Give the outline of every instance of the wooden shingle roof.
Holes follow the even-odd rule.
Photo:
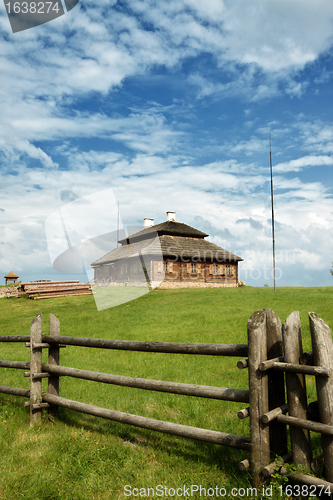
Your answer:
[[[172,221],[168,221],[161,224],[149,227],[125,239],[120,240],[122,246],[111,251],[99,259],[92,263],[92,267],[96,267],[118,261],[123,259],[136,257],[140,255],[161,256],[175,260],[179,258],[186,259],[194,259],[208,261],[242,261],[242,258],[204,239],[207,234],[184,224]]]
[[[160,224],[151,226],[144,229],[130,236],[131,242],[156,236],[156,232],[159,235],[185,236],[187,237],[204,238],[209,235],[188,225],[171,220],[172,221],[167,221]],[[118,242],[122,244],[127,244],[127,239],[125,238]]]

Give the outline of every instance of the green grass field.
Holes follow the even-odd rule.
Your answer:
[[[250,475],[238,471],[238,463],[249,455],[245,452],[161,434],[61,409],[57,420],[49,419],[46,411],[41,425],[34,429],[29,428],[29,409],[23,407],[24,398],[0,394],[0,500],[92,500],[136,498],[125,494],[124,485],[129,485],[139,496],[158,485],[174,489],[198,485],[207,488],[251,488]],[[311,350],[310,335],[307,313],[314,310],[333,328],[333,287],[303,288],[262,288],[242,287],[237,289],[203,289],[157,290],[128,303],[98,313],[92,296],[67,297],[36,301],[25,299],[0,299],[1,335],[29,334],[30,322],[37,313],[43,313],[43,333],[47,334],[49,312],[55,314],[61,321],[61,335],[115,339],[190,342],[247,343],[247,320],[256,309],[271,308],[284,320],[294,310],[300,311],[304,350]],[[246,405],[113,386],[64,377],[60,381],[60,396],[112,409],[173,422],[249,436],[248,420],[237,419],[237,411]],[[69,346],[61,351],[61,365],[71,367],[137,377],[243,389],[247,389],[247,370],[236,369],[237,358],[225,358],[101,350]],[[0,343],[1,359],[29,361],[29,350],[22,344]],[[0,385],[29,388],[29,379],[23,377],[23,370],[0,369]],[[314,381],[307,376],[308,400],[315,399]],[[314,446],[319,447],[319,435],[313,435]],[[204,498],[197,491],[191,498]]]

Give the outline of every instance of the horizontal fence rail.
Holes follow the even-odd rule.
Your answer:
[[[274,363],[273,367],[275,370],[288,372],[308,374],[309,375],[315,375],[327,377],[330,375],[330,371],[328,368],[315,366],[309,366],[297,364],[288,363],[284,363]]]
[[[30,368],[30,362],[13,361],[1,360],[0,361],[0,367],[4,368],[8,368],[23,369],[25,370]]]
[[[30,390],[23,389],[4,386],[0,386],[0,393],[10,394],[30,398]],[[1,360],[0,361],[0,367],[8,368],[25,369],[23,370],[29,369],[31,363],[26,362]],[[30,335],[0,335],[0,342],[25,342],[30,341]]]
[[[250,450],[251,446],[249,438],[225,433],[172,423],[154,419],[107,409],[70,400],[64,398],[43,393],[43,400],[51,404],[57,405],[80,412],[139,427],[157,431],[164,433],[207,442],[246,450]]]
[[[29,342],[30,340],[30,335],[12,335],[4,336],[0,335],[0,342]]]
[[[249,403],[249,391],[245,390],[217,387],[189,384],[163,381],[116,375],[102,373],[46,364],[42,364],[42,370],[48,373],[94,381],[123,386],[176,394],[208,398],[213,399],[237,402]]]
[[[135,341],[99,339],[76,337],[43,335],[43,341],[51,344],[58,343],[66,345],[89,347],[97,348],[145,352],[168,353],[206,355],[242,357],[247,356],[248,350],[247,344],[237,344],[191,343]]]
[[[0,393],[7,394],[29,398],[30,398],[30,390],[19,388],[9,387],[0,385]],[[0,368],[10,368],[21,369],[25,370],[30,368],[30,362],[12,361],[4,360],[0,360]],[[13,342],[17,343],[22,342],[26,342],[30,341],[30,335],[0,335],[0,342],[8,343],[9,342]]]
[[[276,417],[278,421],[293,426],[298,427],[302,429],[307,429],[316,432],[333,436],[333,426],[317,422],[313,422],[308,420],[305,420],[294,417],[280,414]]]
[[[10,387],[4,386],[0,386],[0,393],[10,394],[20,396],[29,398],[30,396],[30,390],[28,390],[17,388]]]
[[[13,395],[20,396],[28,398],[30,397],[30,390],[23,389],[19,388],[9,387],[0,385],[0,393],[10,394]],[[10,368],[21,369],[25,370],[30,368],[30,362],[0,360],[0,368]],[[24,339],[19,341],[22,342],[26,340]],[[23,337],[27,337],[25,336],[20,336]]]
[[[314,313],[309,313],[310,328],[313,352],[303,353],[299,312],[290,313],[283,326],[279,317],[268,308],[254,312],[248,322],[248,344],[230,344],[133,341],[60,336],[60,321],[50,313],[49,335],[42,335],[42,315],[37,315],[32,321],[30,335],[16,335],[0,336],[0,342],[25,342],[26,347],[30,347],[30,362],[0,360],[0,368],[12,368],[26,370],[24,376],[30,376],[30,390],[0,386],[0,393],[22,396],[30,399],[24,406],[30,406],[30,426],[41,421],[43,407],[55,416],[60,407],[122,423],[177,436],[250,451],[250,457],[239,463],[241,470],[251,469],[252,484],[257,487],[272,474],[277,463],[270,463],[273,457],[282,456],[283,460],[278,461],[281,475],[286,475],[296,482],[317,487],[326,486],[333,492],[333,351],[332,332],[323,320]],[[242,436],[163,421],[70,400],[59,396],[59,379],[64,376],[121,386],[189,396],[244,403],[249,406],[237,412],[240,419],[249,418],[250,428],[250,437]],[[248,369],[249,390],[227,388],[148,379],[110,374],[59,366],[59,349],[65,346],[86,347],[127,351],[238,357],[245,358],[237,363],[238,368]],[[320,432],[322,440],[325,480],[305,474],[297,474],[285,468],[283,463],[290,460],[310,471],[312,451],[309,431]],[[306,392],[305,375],[315,376],[318,401],[308,404]],[[48,363],[42,363],[42,349],[48,349]],[[42,392],[42,378],[48,378],[48,392]],[[287,425],[289,429],[289,439],[287,440]]]

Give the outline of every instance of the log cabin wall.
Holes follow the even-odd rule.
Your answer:
[[[135,283],[139,282],[146,283],[146,278],[144,273],[142,270],[142,266],[141,262],[139,258],[135,258],[131,259],[128,259],[124,261],[114,262],[114,268],[112,274],[112,281],[119,282],[128,282]],[[146,262],[145,263],[148,267],[147,271],[150,273],[150,264]]]
[[[111,272],[111,266],[104,265],[102,266],[96,267],[94,270],[94,276],[95,280],[100,281],[105,280],[110,278]]]
[[[163,261],[153,261],[152,266],[152,275],[154,280],[160,280],[164,272],[164,282],[191,282],[214,283],[238,283],[238,267],[237,263],[231,262],[220,263],[216,262],[187,262],[164,259]]]
[[[160,281],[162,278],[164,283],[179,282],[187,283],[238,284],[238,264],[234,262],[227,262],[223,263],[217,262],[184,262],[180,260],[176,261],[167,259],[162,260],[153,260],[150,262],[146,262],[148,273],[152,281]],[[106,281],[110,283],[143,282],[147,282],[142,269],[141,261],[137,258],[133,258],[115,262],[111,265],[105,265],[95,268],[95,278],[99,281]]]
[[[110,283],[142,282],[145,283],[146,281],[145,275],[142,271],[142,266],[140,261],[137,257],[132,259],[128,259],[117,262],[115,262],[111,265],[105,265],[95,268],[95,279],[98,281],[106,281]],[[151,271],[148,269],[148,273]]]

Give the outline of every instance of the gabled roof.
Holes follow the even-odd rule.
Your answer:
[[[174,260],[178,258],[184,259],[192,259],[208,261],[242,261],[242,258],[200,237],[192,237],[165,235],[158,236],[155,231],[150,231],[150,238],[136,238],[132,243],[132,236],[128,238],[129,243],[113,250],[91,264],[93,268],[102,265],[111,264],[117,261],[129,258],[137,257],[141,254],[143,256],[148,256],[167,257]]]
[[[9,272],[6,276],[3,277],[6,278],[19,278],[19,276],[15,274],[11,271],[10,270],[10,274]]]
[[[182,236],[200,238],[204,238],[209,235],[188,225],[171,220],[157,225],[150,226],[134,234],[129,237],[130,243],[143,239],[154,237],[157,232],[159,236],[164,235]],[[125,238],[118,241],[123,245],[127,245],[127,240],[129,239]]]
[[[176,237],[164,235],[159,238],[163,256],[168,257],[174,257],[179,256],[183,259],[192,259],[197,258],[201,260],[210,261],[216,260],[221,261],[242,261],[243,259],[235,254],[232,253],[213,243],[201,238]]]
[[[128,245],[124,245],[111,251],[101,258],[92,263],[91,266],[94,267],[105,264],[109,264],[113,262],[129,258],[137,257],[141,254],[142,255],[152,255],[161,256],[161,248],[158,238],[155,233],[155,237],[153,236],[149,239],[142,240],[138,240],[133,243],[131,237]]]

